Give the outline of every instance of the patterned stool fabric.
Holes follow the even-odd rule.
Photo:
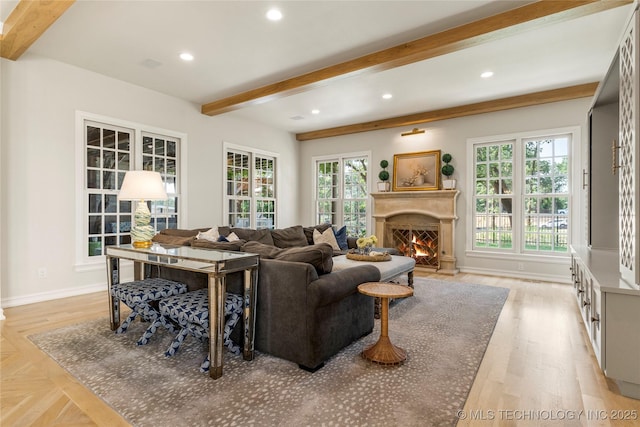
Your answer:
[[[165,353],[167,357],[173,356],[179,349],[185,338],[190,334],[197,338],[203,340],[209,337],[208,289],[202,289],[163,299],[158,303],[161,315],[178,323],[181,329]],[[242,316],[243,304],[242,296],[227,293],[224,306],[225,322],[223,337],[224,345],[235,354],[240,354],[240,347],[231,340],[230,336],[233,329]],[[201,366],[201,371],[205,372],[209,370],[210,361],[209,354]]]
[[[129,325],[138,315],[146,321],[152,322],[137,343],[137,345],[145,345],[161,324],[172,332],[176,332],[174,326],[155,309],[150,303],[164,298],[186,293],[188,289],[186,285],[181,283],[171,281],[159,278],[150,278],[145,280],[116,284],[111,287],[111,295],[125,304],[133,310],[116,331],[118,334],[126,332]]]

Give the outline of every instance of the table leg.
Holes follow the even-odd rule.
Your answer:
[[[392,344],[388,336],[388,322],[389,298],[385,297],[381,297],[381,308],[380,319],[381,323],[380,332],[380,336],[377,342],[363,351],[362,356],[368,360],[377,363],[385,365],[392,365],[399,364],[405,361],[407,356],[404,350]]]
[[[408,286],[412,288],[414,288],[414,272],[413,270],[407,273],[408,281]]]
[[[108,275],[108,298],[110,318],[110,329],[115,331],[120,325],[120,303],[119,299],[113,297],[111,291],[112,286],[119,283],[119,258],[113,258],[109,256],[106,256],[107,269]]]
[[[258,270],[255,267],[244,271],[244,289],[243,302],[244,332],[243,355],[244,360],[253,360],[254,356],[255,321],[256,302],[257,282],[257,274]]]
[[[145,266],[144,262],[134,261],[134,279],[135,281],[139,281],[144,279],[144,270]]]
[[[209,331],[210,377],[216,379],[222,376],[223,372],[223,356],[222,352],[223,348],[224,312],[224,305],[226,297],[226,276],[213,273],[209,275],[208,291],[209,295]]]

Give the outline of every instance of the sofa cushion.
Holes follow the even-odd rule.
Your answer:
[[[276,247],[283,248],[305,246],[309,245],[303,229],[302,225],[296,225],[288,228],[271,230],[271,235],[273,240]]]
[[[330,245],[334,251],[340,251],[340,247],[337,242],[332,228],[329,228],[322,233],[315,229],[313,234],[314,244],[318,244],[325,243]]]
[[[304,262],[313,265],[319,275],[331,273],[333,265],[333,248],[328,244],[322,243],[303,247],[294,247],[281,250],[274,258],[280,260],[299,262]]]
[[[160,233],[155,235],[152,239],[153,242],[165,244],[184,246],[189,246],[196,237],[195,236],[180,236]]]
[[[255,241],[250,241],[245,243],[242,247],[242,251],[257,254],[262,258],[273,259],[281,250],[280,248]]]
[[[208,228],[188,229],[165,229],[161,230],[159,234],[164,235],[176,236],[185,237],[192,237],[196,236],[200,232],[205,232],[211,228],[209,226]]]
[[[340,229],[336,231],[334,229],[334,235],[335,233],[336,240],[341,250],[345,250],[349,249],[348,243],[347,240],[347,233],[346,226],[344,226],[340,228]]]
[[[223,242],[213,242],[208,240],[200,239],[195,239],[191,242],[191,246],[195,248],[204,249],[229,250],[227,251],[241,251],[242,246],[247,242],[242,240]]]
[[[307,239],[308,245],[312,245],[314,244],[313,235],[314,230],[318,229],[317,230],[322,233],[323,232],[327,229],[331,227],[331,224],[319,224],[319,225],[307,227],[303,227],[303,230],[305,235]]]
[[[230,231],[234,233],[241,239],[247,241],[255,241],[266,244],[274,246],[274,242],[269,229],[260,229],[258,230],[246,228],[231,228]]]
[[[293,247],[283,249],[253,241],[243,245],[242,250],[246,252],[258,254],[262,258],[273,259],[296,262],[301,262],[311,264],[315,269],[318,275],[326,274],[331,272],[333,265],[333,248],[327,244],[309,245],[301,247]]]

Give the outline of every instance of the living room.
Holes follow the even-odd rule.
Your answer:
[[[404,137],[400,135],[412,127],[399,127],[299,142],[293,132],[248,118],[240,112],[210,116],[201,114],[199,104],[43,56],[28,50],[17,61],[2,59],[2,115],[0,230],[2,236],[0,251],[2,309],[104,291],[106,276],[103,258],[87,260],[84,225],[83,206],[80,197],[85,176],[82,117],[157,133],[170,132],[181,136],[180,165],[181,169],[180,228],[194,228],[226,224],[224,209],[225,147],[240,147],[274,155],[277,159],[277,225],[282,228],[297,224],[309,225],[314,223],[313,175],[314,159],[362,152],[368,155],[373,189],[381,159],[391,162],[396,154],[438,150],[453,155],[459,192],[455,241],[457,265],[462,273],[486,276],[501,284],[508,277],[549,282],[552,288],[570,283],[569,256],[552,259],[526,255],[489,257],[469,250],[471,169],[468,142],[475,138],[571,128],[576,134],[573,147],[572,192],[579,193],[581,187],[583,152],[588,133],[588,111],[594,99],[587,97],[442,120],[417,125],[425,133]],[[616,18],[609,21],[615,29],[608,37],[612,44],[602,71],[602,78],[612,58],[623,26],[631,9],[629,5],[615,11]],[[582,208],[576,197],[571,205],[570,241],[580,241],[585,226]],[[374,219],[370,217],[369,222],[373,231]]]

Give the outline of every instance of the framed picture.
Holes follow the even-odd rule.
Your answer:
[[[394,155],[393,180],[393,191],[415,191],[438,190],[440,186],[440,158],[441,154],[440,150],[398,154]]]

